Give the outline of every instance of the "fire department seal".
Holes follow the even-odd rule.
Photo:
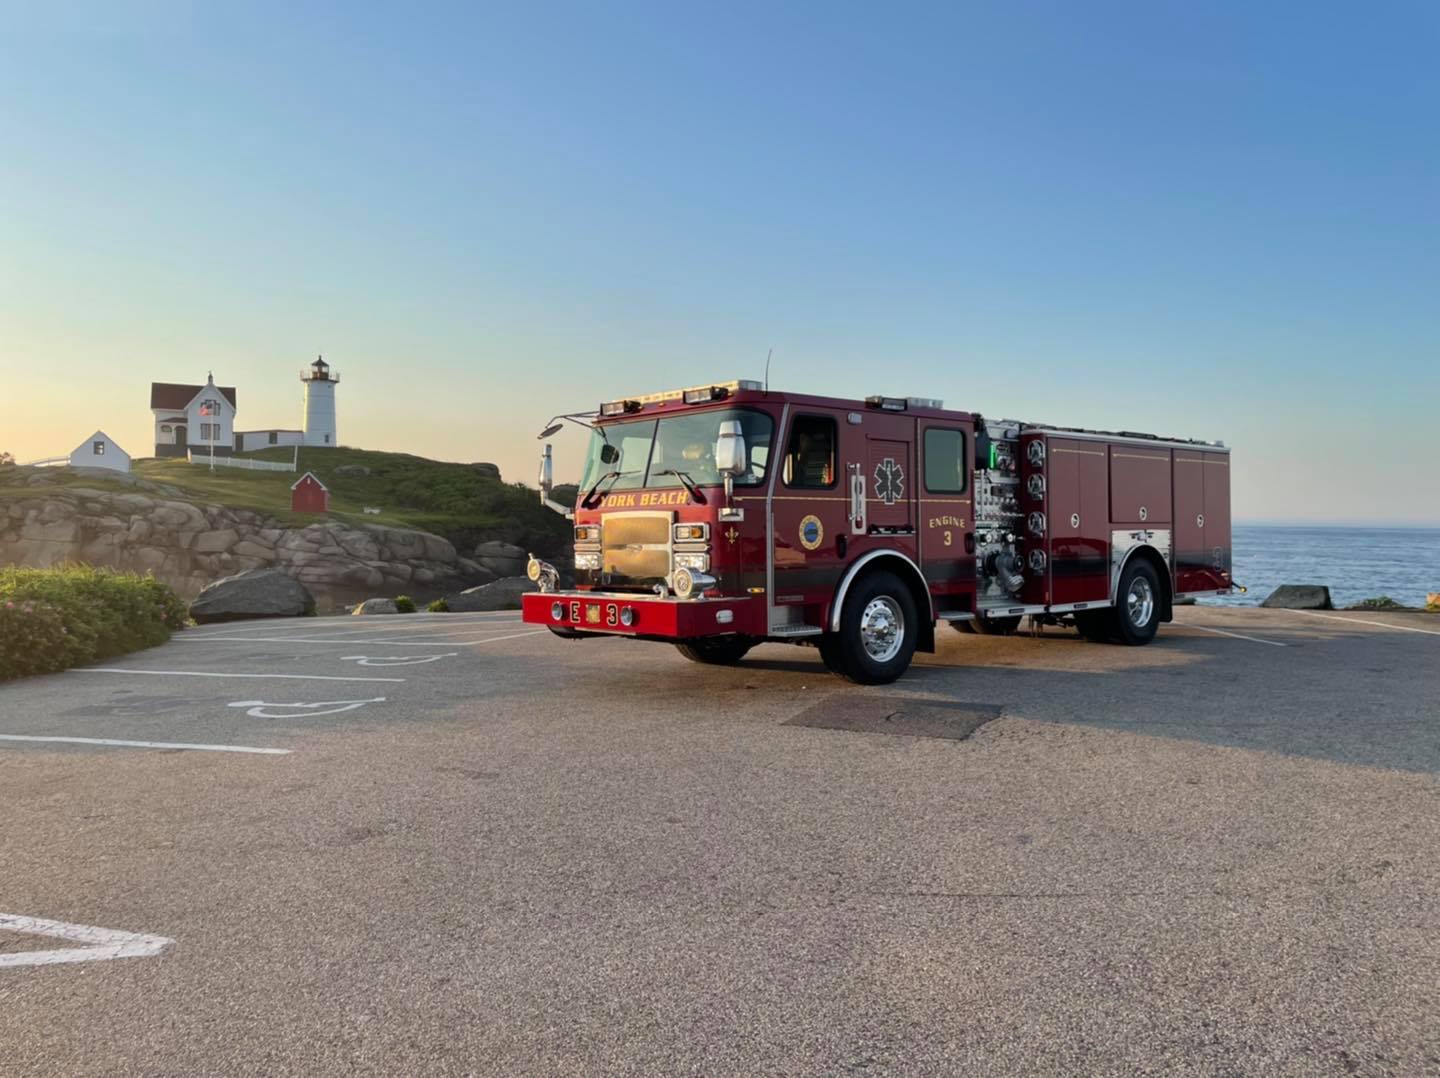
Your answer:
[[[824,537],[824,531],[823,526],[819,518],[813,515],[807,515],[799,524],[799,537],[801,545],[807,550],[815,550],[822,544]]]

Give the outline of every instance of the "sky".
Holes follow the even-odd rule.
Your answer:
[[[149,381],[218,382],[239,387],[239,429],[300,425],[300,368],[321,352],[343,375],[336,397],[342,443],[501,466],[506,478],[534,483],[538,430],[551,415],[627,395],[762,373],[771,349],[771,387],[841,396],[918,395],[999,417],[1223,440],[1233,448],[1234,508],[1238,520],[1440,523],[1440,76],[1440,8],[1429,2],[782,4],[372,4],[0,3],[0,447],[23,460],[67,452],[100,427],[136,456],[152,451]],[[557,479],[579,475],[584,432],[556,437]]]

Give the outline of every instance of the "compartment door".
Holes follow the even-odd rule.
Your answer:
[[[1050,571],[1051,577],[1050,604],[1101,601],[1109,597],[1109,464],[1107,448],[1103,443],[1052,438],[1049,447],[1051,491],[1049,501]]]
[[[1176,449],[1173,454],[1174,532],[1173,552],[1176,594],[1204,590],[1210,587],[1208,569],[1210,559],[1206,543],[1205,459],[1199,451]]]
[[[1208,572],[1212,581],[1211,586],[1216,589],[1227,588],[1230,582],[1231,560],[1231,522],[1229,454],[1211,452],[1203,455],[1205,522],[1204,530],[1205,546],[1209,555]]]

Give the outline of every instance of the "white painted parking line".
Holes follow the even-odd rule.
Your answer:
[[[259,700],[232,702],[228,706],[234,708],[247,708],[246,714],[254,718],[277,719],[293,718],[302,716],[309,717],[342,713],[354,710],[372,703],[385,702],[385,696],[367,699],[346,701],[323,701],[308,703],[299,702],[291,703],[270,703]],[[282,709],[277,714],[266,709]]]
[[[1179,627],[1194,629],[1206,632],[1271,646],[1286,647],[1286,644],[1279,642],[1246,635],[1186,622],[1176,622]]]
[[[417,640],[413,639],[368,639],[362,642],[373,645],[434,647],[441,646],[473,646],[542,634],[549,630],[535,630],[501,636],[477,637],[470,639]],[[351,638],[236,637],[213,636],[209,637],[175,637],[180,641],[196,641],[203,640],[230,643],[273,643],[323,645],[338,645],[352,647],[361,642]]]
[[[17,967],[107,960],[129,957],[143,957],[156,955],[176,941],[165,937],[9,914],[0,913],[0,930],[29,935],[38,935],[86,944],[82,947],[0,954],[0,967]]]
[[[460,653],[449,652],[429,655],[391,656],[376,656],[358,655],[344,656],[340,657],[340,661],[352,661],[361,666],[383,667],[416,665],[433,663],[445,658],[454,657]]]
[[[405,678],[263,673],[240,673],[158,670],[127,668],[82,668],[71,668],[68,673],[103,673],[136,675],[218,678],[233,679],[265,679],[378,682],[403,682]]]
[[[303,632],[337,633],[434,631],[449,632],[472,630],[482,625],[516,622],[521,620],[520,611],[491,614],[447,615],[436,621],[437,616],[377,616],[377,623],[358,626],[342,618],[312,619],[268,619],[259,623],[247,622],[228,624],[213,624],[202,628],[186,630],[184,636],[202,638],[213,635],[232,635],[292,629]]]
[[[1296,610],[1288,612],[1342,622],[1363,624],[1401,631],[1440,636],[1440,631],[1366,619],[1356,618],[1305,610]]]
[[[249,754],[278,755],[291,754],[292,750],[276,748],[182,743],[62,736],[48,736],[0,734],[0,741],[58,743],[104,746],[223,752]]]

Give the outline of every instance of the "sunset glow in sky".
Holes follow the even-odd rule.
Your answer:
[[[1237,518],[1440,522],[1435,447],[1440,373],[1440,8],[1430,5],[1131,3],[890,5],[376,5],[0,4],[0,447],[23,459],[66,453],[98,426],[137,457],[152,452],[149,382],[216,380],[239,387],[239,429],[300,425],[299,369],[321,352],[344,376],[336,398],[344,443],[501,465],[506,478],[534,482],[535,432],[553,412],[593,407],[600,399],[761,373],[772,346],[774,387],[847,396],[920,394],[995,416],[1223,439],[1234,448]],[[581,438],[556,438],[558,478],[579,474]]]

